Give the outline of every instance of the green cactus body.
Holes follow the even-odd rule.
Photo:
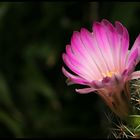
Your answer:
[[[140,79],[136,80],[134,80],[130,81],[130,91],[131,95],[130,108],[130,113],[128,117],[124,120],[122,120],[116,116],[114,117],[110,117],[110,118],[112,122],[110,128],[111,131],[110,132],[109,137],[116,138],[140,138]]]

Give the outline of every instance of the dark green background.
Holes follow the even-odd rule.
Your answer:
[[[127,27],[130,35],[130,48],[140,32],[140,3],[136,2],[94,2],[88,3],[66,2],[35,2],[37,3],[29,2],[1,2],[0,5],[0,137],[90,137],[94,138],[101,137],[107,137],[108,134],[107,130],[108,122],[105,114],[107,110],[106,106],[97,94],[92,93],[90,94],[82,95],[75,93],[75,88],[78,85],[67,86],[65,82],[66,78],[62,73],[61,68],[64,64],[62,60],[62,54],[65,50],[66,44],[69,44],[73,31],[79,31],[81,27],[84,27],[91,31],[93,22],[97,20],[99,21],[104,18],[113,23],[118,20]]]

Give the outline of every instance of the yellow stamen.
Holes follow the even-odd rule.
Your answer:
[[[113,71],[104,73],[101,74],[105,77],[113,77],[111,76],[117,72],[111,72]]]

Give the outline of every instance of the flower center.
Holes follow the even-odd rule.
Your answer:
[[[117,72],[111,71],[109,72],[103,73],[101,74],[105,77],[113,77],[111,76]]]

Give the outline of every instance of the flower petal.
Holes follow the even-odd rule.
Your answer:
[[[109,68],[109,70],[111,70],[115,68],[113,60],[114,55],[113,57],[112,53],[112,49],[113,49],[109,42],[106,32],[106,28],[104,27],[105,26],[99,23],[94,23],[93,28],[93,32],[95,33],[95,37],[97,41],[97,46],[100,51],[101,56],[102,60],[101,58],[102,62],[103,62],[105,63],[107,68]],[[105,54],[109,55],[107,56],[109,57],[105,57]],[[102,67],[102,65],[99,66]]]
[[[133,57],[134,60],[133,56],[136,50],[138,51],[138,54],[136,59],[135,57],[136,62],[136,66],[137,64],[140,60],[140,36],[139,34],[135,41],[133,46],[132,47],[131,51],[129,52],[126,64],[127,66],[129,62]]]
[[[64,52],[62,55],[63,60],[65,63],[69,68],[71,70],[78,75],[83,78],[87,80],[92,81],[92,77],[91,76],[85,69],[81,67],[81,69],[78,69],[76,65],[72,64],[71,60],[72,62],[72,60],[68,58],[68,57]]]
[[[140,78],[140,71],[136,71],[131,74],[131,79],[136,79]]]
[[[121,71],[122,71],[125,65],[127,55],[129,44],[129,35],[127,30],[120,22],[116,21],[115,24],[116,29],[118,33],[120,39],[119,43],[120,41],[119,52],[120,67]]]
[[[109,42],[111,51],[112,51],[113,60],[115,69],[115,71],[119,71],[120,70],[119,59],[119,45],[120,47],[118,34],[116,30],[116,29],[108,20],[104,19],[101,21],[101,23],[104,27],[106,31],[107,38]]]
[[[100,76],[99,68],[98,70],[97,67],[93,59],[89,53],[88,50],[84,45],[81,39],[81,36],[79,32],[74,32],[71,40],[71,46],[72,50],[77,58],[78,60],[79,58],[79,61],[85,65],[88,65],[93,72],[93,69],[96,74],[96,76]],[[89,76],[92,77],[92,76],[93,75]]]
[[[83,85],[88,85],[88,81],[78,76],[74,75],[70,73],[63,67],[62,66],[62,71],[65,76],[69,79],[67,84],[69,85],[73,83],[75,83]]]
[[[82,62],[78,57],[77,59],[77,55],[76,57],[72,52],[72,50],[69,44],[68,46],[67,44],[66,49],[67,56],[69,60],[69,62],[70,60],[72,64],[78,69],[83,71],[83,69],[88,76],[90,73],[90,77],[97,79],[95,78],[97,78],[97,74],[94,74],[96,73],[92,70],[95,68],[91,69],[89,65],[87,65],[87,61],[83,60]]]
[[[88,93],[96,91],[96,89],[92,88],[85,88],[81,89],[76,89],[76,93],[77,92],[81,94],[88,94]]]
[[[129,58],[128,58],[126,67],[128,71],[128,74],[132,73],[134,70],[138,60],[138,50],[136,47],[135,49],[132,53],[131,51],[131,55],[129,55]]]
[[[95,66],[94,67],[94,72],[98,77],[98,79],[103,78],[102,73],[103,73],[106,66],[103,59],[99,49],[94,40],[94,38],[92,34],[86,30],[87,29],[82,28],[80,34],[81,32],[81,39],[88,53],[91,57],[94,62]],[[101,67],[102,65],[102,69]]]
[[[78,56],[80,60],[84,60],[85,59],[88,63],[87,64],[91,66],[92,69],[94,65],[95,65],[93,60],[86,49],[81,40],[80,33],[78,32],[74,32],[71,40],[71,45],[72,49],[75,54],[76,56],[77,54],[77,58]]]
[[[103,30],[100,28],[102,28],[101,24],[97,22],[96,21],[93,25],[93,33],[95,36],[95,40],[96,38],[97,45],[101,53],[103,60],[103,61],[106,65],[106,71],[111,71],[111,68],[109,64],[110,64],[112,63],[108,60],[111,60],[107,58],[106,55],[106,54],[109,55],[108,50],[108,46],[105,45],[103,41],[103,37],[104,38],[106,37],[102,36],[103,32],[102,34]],[[111,59],[112,61],[112,58]]]
[[[96,89],[99,89],[103,87],[104,86],[102,81],[97,80],[93,80],[90,84],[90,86]]]

